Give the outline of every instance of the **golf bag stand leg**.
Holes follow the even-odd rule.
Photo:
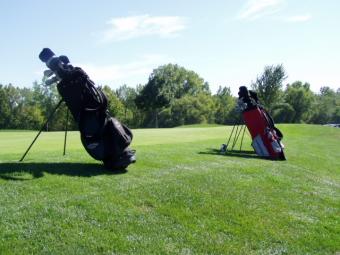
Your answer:
[[[63,156],[67,155],[66,154],[66,145],[67,135],[68,129],[69,115],[69,111],[67,108],[66,118],[65,129],[64,144]]]
[[[241,123],[240,126],[239,131],[237,128],[238,132],[237,131],[234,137],[234,142],[233,142],[231,150],[234,150],[234,148],[239,138],[240,133],[241,133],[243,126]]]
[[[239,151],[243,150],[242,149],[242,146],[245,132],[246,126],[244,123],[242,138],[241,137],[241,142]]]
[[[237,124],[236,122],[233,126],[232,130],[228,139],[227,143],[225,147],[225,150],[227,150],[229,145],[229,143],[231,139],[234,132],[234,130],[237,125]]]
[[[53,110],[49,116],[47,120],[43,125],[38,133],[28,148],[19,161],[20,162],[22,162],[29,151],[39,136],[43,130],[44,129],[45,129],[48,123],[49,123],[56,111],[60,106],[63,101],[64,100],[60,100],[59,102]]]

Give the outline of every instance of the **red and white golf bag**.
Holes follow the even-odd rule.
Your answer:
[[[284,147],[280,140],[283,138],[281,131],[276,128],[274,124],[273,120],[267,111],[258,103],[258,99],[256,93],[248,90],[245,86],[241,86],[239,92],[239,105],[242,112],[243,120],[249,131],[251,135],[252,139],[252,146],[257,154],[260,156],[269,158],[275,160],[285,160]]]

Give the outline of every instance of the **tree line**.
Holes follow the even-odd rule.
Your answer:
[[[214,95],[210,90],[209,83],[196,73],[175,64],[167,64],[157,68],[150,74],[148,82],[143,85],[138,85],[134,88],[123,85],[116,89],[106,85],[101,88],[108,98],[110,113],[124,123],[133,128],[158,127],[173,127],[182,125],[204,123],[233,124],[240,120],[241,116],[237,108],[237,97],[233,96],[229,86],[220,86]],[[277,123],[312,123],[316,124],[335,123],[340,123],[340,87],[336,91],[324,85],[317,94],[311,91],[309,83],[298,81],[283,86],[287,75],[282,65],[266,66],[262,74],[252,83],[247,86],[257,92],[261,103],[271,114]],[[43,82],[34,82],[31,88],[20,88],[11,84],[5,85],[0,84],[0,129],[39,129],[57,104],[61,99],[55,86],[45,86]],[[67,108],[63,104],[49,123],[46,129],[51,131],[64,129],[66,121]],[[74,130],[78,128],[72,120],[68,127]]]

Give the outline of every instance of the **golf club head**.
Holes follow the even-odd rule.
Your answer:
[[[47,63],[51,58],[55,56],[54,52],[51,49],[47,48],[43,48],[43,49],[39,55],[39,58],[42,62]]]
[[[55,83],[56,83],[60,80],[57,76],[53,76],[52,78],[46,80],[45,82],[45,86],[50,86]]]
[[[45,77],[49,77],[53,75],[55,73],[53,71],[48,69],[49,70],[45,70],[43,73],[43,74]]]
[[[67,64],[71,63],[70,62],[68,57],[64,55],[60,55],[59,58],[60,61],[67,65]]]

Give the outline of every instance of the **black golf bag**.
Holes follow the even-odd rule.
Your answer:
[[[108,102],[106,97],[102,90],[96,87],[85,72],[81,68],[72,66],[66,56],[62,56],[56,57],[50,49],[44,48],[38,57],[47,65],[51,71],[45,71],[46,76],[56,75],[45,82],[51,84],[57,82],[57,87],[58,91],[78,125],[81,136],[81,141],[85,149],[94,159],[103,161],[105,167],[109,169],[124,169],[130,164],[136,162],[135,154],[129,147],[133,137],[131,130],[115,118],[111,117],[108,111]]]

